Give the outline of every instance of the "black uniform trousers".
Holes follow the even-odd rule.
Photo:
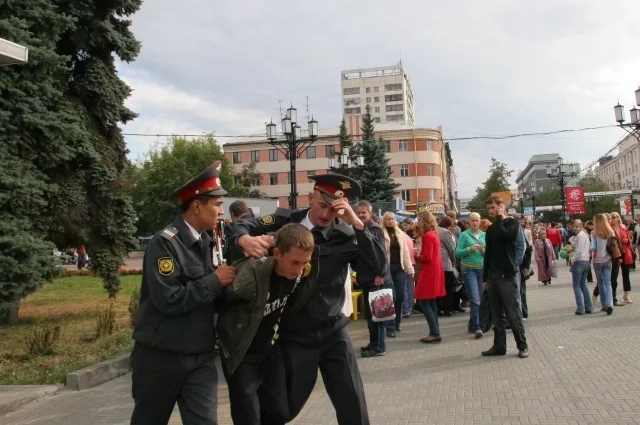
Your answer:
[[[509,324],[513,332],[517,347],[520,350],[527,348],[527,344],[525,334],[521,311],[518,304],[518,300],[520,296],[517,285],[515,273],[509,276],[495,271],[489,271],[489,276],[487,282],[487,291],[491,310],[492,322],[494,329],[494,341],[493,348],[500,352],[506,352],[507,347],[506,342],[506,334],[505,323]]]
[[[266,346],[260,351],[247,353],[241,362],[230,376],[223,366],[223,371],[228,387],[230,402],[231,414],[234,425],[274,425],[287,423],[289,417],[289,413],[285,373],[282,353],[279,344]]]
[[[352,343],[345,327],[339,330],[322,341],[310,344],[306,344],[290,341],[281,341],[287,380],[287,389],[289,400],[290,417],[289,421],[293,420],[301,411],[312,392],[316,382],[319,368],[328,395],[336,411],[338,425],[370,425],[364,389]]]
[[[135,404],[130,425],[167,425],[177,401],[179,407],[182,423],[188,425],[217,424],[217,384],[218,376],[213,352],[200,354],[183,354],[157,350],[145,347],[135,343],[130,359],[132,368],[132,394]]]

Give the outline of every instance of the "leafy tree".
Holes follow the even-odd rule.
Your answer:
[[[123,105],[131,91],[116,73],[115,56],[126,62],[134,60],[141,46],[131,32],[128,17],[139,9],[142,0],[121,0],[117,2],[87,0],[81,3],[68,0],[22,0],[3,3],[0,13],[0,36],[30,47],[29,64],[4,68],[0,74],[0,171],[0,228],[0,322],[16,321],[20,299],[34,291],[45,282],[53,269],[50,240],[62,248],[86,243],[94,271],[102,277],[110,296],[115,296],[119,288],[118,268],[127,252],[133,245],[134,217],[123,176],[126,163],[126,147],[118,125],[134,118],[135,114]]]
[[[509,191],[509,180],[514,170],[509,170],[507,164],[499,161],[492,156],[488,179],[480,186],[476,190],[476,194],[469,203],[469,209],[474,212],[477,212],[484,217],[488,217],[488,211],[486,207],[486,200],[490,197],[492,193],[499,192]]]
[[[386,154],[385,141],[381,138],[376,141],[373,123],[369,105],[367,104],[363,118],[361,151],[364,158],[364,165],[360,171],[360,181],[362,188],[362,198],[371,202],[386,201],[392,201],[395,192],[400,185],[394,181],[389,163],[389,159]]]
[[[146,236],[154,234],[172,221],[178,211],[178,201],[168,197],[171,193],[200,172],[216,160],[222,161],[221,180],[222,186],[226,188],[232,187],[233,174],[220,146],[212,135],[207,135],[200,138],[190,140],[179,137],[174,137],[168,140],[166,144],[150,149],[144,162],[140,163],[135,174],[134,186],[131,190],[131,195],[138,220],[137,225],[139,235]]]
[[[358,157],[361,153],[361,145],[353,142],[350,135],[349,135],[345,120],[343,119],[340,126],[339,141],[341,153],[345,147],[349,149],[349,154],[348,159],[350,167],[346,167],[341,163],[339,167],[331,168],[330,171],[334,173],[338,173],[352,178],[359,181],[361,177],[361,171],[360,167],[353,166],[356,162]],[[341,158],[340,154],[339,158]]]
[[[234,185],[228,190],[229,196],[249,198],[263,198],[267,197],[266,194],[258,189],[252,189],[252,187],[258,186],[261,181],[261,173],[256,168],[256,163],[252,161],[248,164],[244,164],[240,172],[235,174]]]

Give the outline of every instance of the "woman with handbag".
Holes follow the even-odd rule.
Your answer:
[[[620,215],[616,212],[610,213],[611,221],[611,227],[620,247],[622,256],[620,261],[614,261],[612,265],[611,280],[612,292],[614,301],[614,305],[619,306],[626,304],[633,304],[628,294],[631,290],[630,279],[630,271],[634,262],[631,247],[631,239],[626,228],[622,223]],[[619,303],[616,295],[618,283],[618,275],[622,273],[623,292],[623,302]]]
[[[422,235],[422,245],[420,254],[416,259],[421,265],[421,270],[415,292],[415,297],[419,302],[426,319],[429,326],[429,335],[421,339],[420,342],[425,343],[436,343],[441,341],[438,316],[437,299],[445,295],[444,269],[442,261],[441,248],[440,242],[437,231],[438,226],[434,217],[429,211],[424,211],[419,213],[418,218],[418,226]]]
[[[620,254],[619,250],[609,253],[609,240],[613,239],[614,233],[604,214],[597,214],[594,218],[595,227],[591,234],[592,238],[591,243],[592,259],[597,286],[596,288],[601,295],[600,302],[601,300],[602,310],[606,311],[608,315],[612,314],[614,305],[611,283],[612,257]],[[592,302],[597,301],[597,295],[594,295]]]
[[[555,251],[550,241],[546,237],[546,232],[543,228],[538,231],[538,238],[535,242],[534,250],[537,268],[538,281],[540,281],[545,285],[551,284],[551,280],[554,275]]]

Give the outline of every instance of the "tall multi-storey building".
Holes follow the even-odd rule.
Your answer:
[[[618,147],[618,153],[614,156],[608,156],[600,158],[598,165],[594,171],[595,175],[605,182],[611,190],[618,190],[627,189],[636,190],[640,189],[640,145],[635,136],[627,135],[620,143]]]
[[[457,190],[455,186],[455,174],[450,150],[447,144],[443,142],[442,129],[418,128],[402,124],[375,124],[376,137],[382,137],[385,142],[393,177],[400,186],[397,190],[406,202],[432,202],[443,203],[449,208],[456,208]],[[265,140],[256,140],[256,138],[240,138],[227,143],[223,146],[226,157],[234,166],[237,173],[243,166],[252,162],[256,162],[256,168],[261,174],[261,179],[255,187],[271,198],[278,199],[280,207],[288,207],[291,179],[289,164],[283,154]],[[313,189],[313,184],[309,182],[308,176],[324,174],[329,172],[328,158],[334,156],[339,147],[339,128],[320,131],[318,140],[305,151],[297,161],[298,208],[308,206],[308,195]],[[362,138],[359,125],[348,128],[356,144]]]
[[[366,105],[370,105],[373,118],[375,123],[399,123],[411,126],[415,125],[413,94],[408,77],[401,63],[395,66],[345,70],[341,71],[342,101],[343,115],[346,121],[353,120],[359,122],[360,118],[364,113]]]
[[[556,167],[558,159],[561,156],[557,153],[549,154],[537,154],[532,156],[524,170],[520,171],[516,179],[517,191],[520,196],[525,193],[531,193],[532,187],[531,182],[535,182],[534,185],[536,192],[542,192],[548,189],[555,183],[555,179],[550,179],[547,175],[547,165],[551,165],[552,168]],[[576,184],[580,177],[569,180],[568,185]]]

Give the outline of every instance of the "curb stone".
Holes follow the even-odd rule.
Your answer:
[[[61,385],[0,385],[0,417],[16,410],[20,407],[28,403],[35,402],[45,397],[50,396],[58,392],[65,387]]]
[[[72,390],[81,391],[95,387],[116,378],[131,372],[130,360],[129,362],[130,352],[118,357],[102,362],[84,369],[69,373],[66,378],[66,388]]]

